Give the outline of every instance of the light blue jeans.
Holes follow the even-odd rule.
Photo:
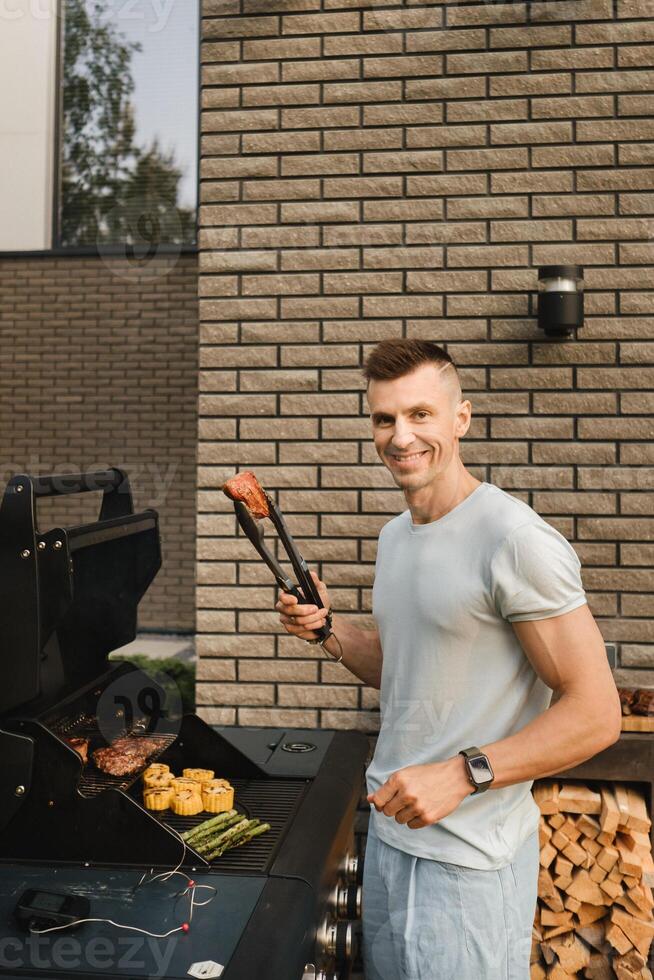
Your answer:
[[[511,863],[498,870],[478,870],[438,861],[415,857],[381,842],[371,828],[366,847],[363,886],[363,931],[365,980],[528,980],[532,925],[536,908],[539,861],[539,843],[537,831],[522,845]]]

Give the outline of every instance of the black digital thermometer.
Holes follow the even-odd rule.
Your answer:
[[[26,931],[42,930],[59,926],[70,926],[79,920],[89,918],[90,904],[87,898],[33,889],[28,889],[21,896],[14,910],[14,917],[20,927]]]

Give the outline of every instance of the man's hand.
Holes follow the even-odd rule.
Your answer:
[[[297,598],[289,593],[281,592],[275,608],[280,614],[280,620],[289,634],[294,635],[304,640],[315,639],[317,630],[324,626],[330,606],[329,594],[325,585],[315,572],[310,572],[311,576],[318,590],[324,608],[320,609],[313,604],[298,603]]]
[[[379,811],[412,829],[419,829],[436,823],[457,808],[464,798],[473,792],[474,788],[468,780],[463,757],[457,756],[442,762],[407,767],[395,773],[373,794],[369,794],[367,799]]]

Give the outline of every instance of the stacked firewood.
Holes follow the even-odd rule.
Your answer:
[[[654,689],[640,689],[618,688],[622,711],[622,731],[649,731],[654,732]]]
[[[647,964],[654,935],[654,900],[651,887],[654,883],[654,864],[649,834],[651,823],[642,794],[626,784],[603,785],[597,790],[581,784],[542,780],[534,784],[533,793],[540,810],[540,866],[537,908],[533,931],[531,966],[531,980],[583,977],[593,980],[654,980]]]

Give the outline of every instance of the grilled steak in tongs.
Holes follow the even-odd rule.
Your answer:
[[[266,564],[271,570],[280,588],[284,591],[296,596],[299,602],[315,605],[323,609],[323,602],[311,576],[306,562],[298,550],[279,509],[260,484],[252,472],[247,471],[238,474],[223,485],[223,492],[234,501],[235,512],[240,526]],[[299,583],[299,589],[287,575],[263,542],[264,529],[260,521],[254,519],[269,517],[276,529],[282,545],[287,554]],[[331,613],[329,613],[324,627],[316,631],[320,642],[324,642],[331,634]]]

